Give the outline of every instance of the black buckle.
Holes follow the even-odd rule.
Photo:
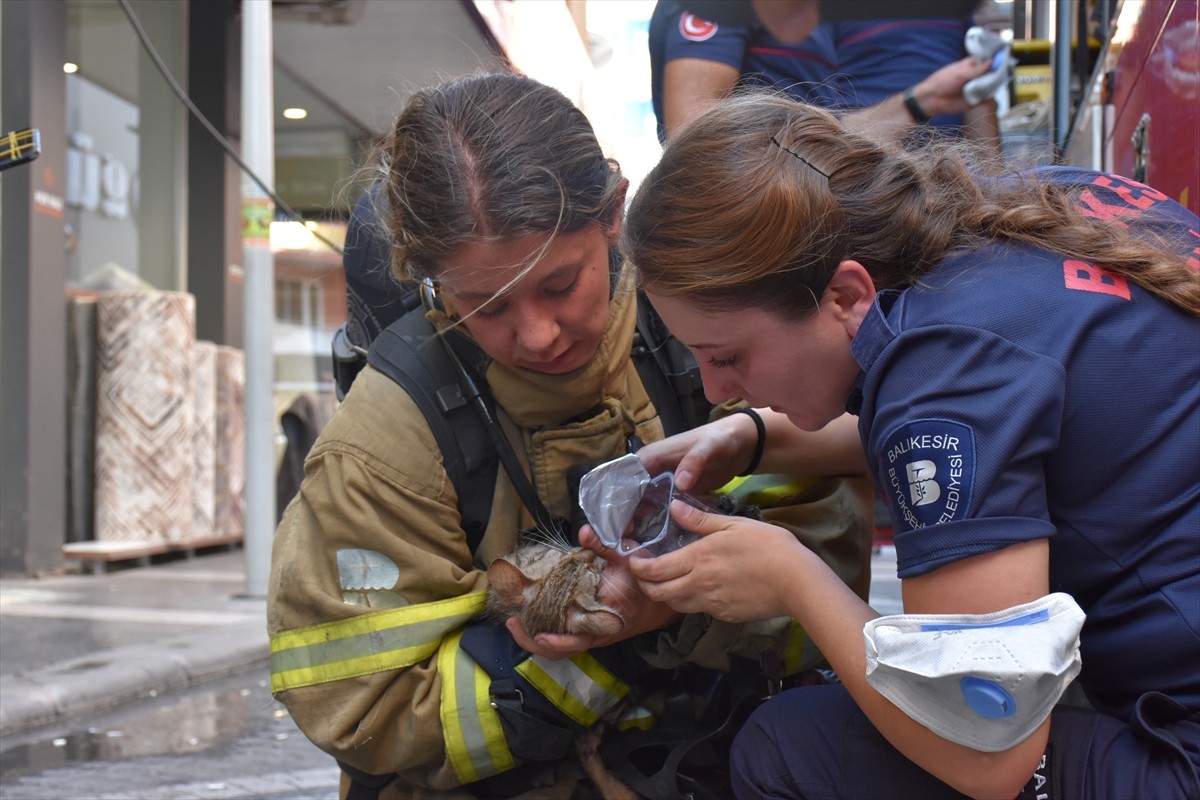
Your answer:
[[[503,706],[519,709],[523,707],[523,695],[520,689],[516,687],[512,679],[502,678],[492,681],[489,692],[491,708],[497,709]]]
[[[764,649],[760,655],[760,667],[765,683],[765,693],[761,699],[768,699],[780,693],[783,687],[782,672],[782,663],[778,653],[770,649]]]
[[[348,323],[343,323],[334,333],[331,344],[332,354],[332,363],[337,397],[339,401],[343,400],[355,378],[367,362],[368,351],[364,348],[353,343],[350,338],[348,328]]]
[[[351,341],[348,330],[348,323],[344,323],[335,330],[332,342],[332,352],[336,361],[353,363],[361,360],[367,356],[367,350]]]

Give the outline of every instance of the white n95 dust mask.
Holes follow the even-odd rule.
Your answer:
[[[988,753],[1006,750],[1028,737],[1046,718],[1080,668],[1079,635],[1086,615],[1069,594],[1053,593],[1039,600],[1001,611],[979,615],[895,615],[879,617],[864,626],[868,682],[907,715],[945,739]]]

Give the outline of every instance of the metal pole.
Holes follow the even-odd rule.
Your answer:
[[[243,289],[243,320],[245,364],[245,530],[246,596],[265,597],[267,593],[271,547],[275,524],[274,455],[275,424],[273,406],[274,363],[272,333],[274,318],[274,266],[269,237],[270,223],[274,216],[274,202],[256,182],[243,172],[242,187],[244,284]],[[273,74],[272,0],[242,0],[242,80],[241,89],[242,155],[248,167],[268,186],[274,186]]]
[[[1056,19],[1054,37],[1052,44],[1053,136],[1056,151],[1057,161],[1061,161],[1066,149],[1070,125],[1071,99],[1071,12],[1072,0],[1056,0]]]

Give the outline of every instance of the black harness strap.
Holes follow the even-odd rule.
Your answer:
[[[494,403],[481,377],[487,359],[477,345],[453,330],[438,334],[421,311],[413,311],[387,327],[372,343],[367,361],[405,389],[421,409],[435,437],[449,477],[458,494],[458,506],[470,550],[474,554],[485,534],[490,514],[498,461],[502,464],[527,509],[532,513],[539,531],[558,531],[559,525],[540,500],[494,414]]]
[[[367,773],[338,760],[338,764],[341,769],[350,779],[350,785],[345,800],[377,800],[382,789],[394,781],[396,776],[394,774],[380,775]]]
[[[645,388],[659,414],[665,433],[669,436],[689,430],[708,421],[708,415],[711,408],[704,395],[699,369],[691,352],[671,335],[645,296],[639,292],[637,296],[636,330],[631,356]]]
[[[448,475],[457,492],[459,509],[471,553],[476,551],[486,531],[497,470],[497,456],[490,442],[491,438],[476,410],[464,394],[455,365],[450,363],[437,340],[438,334],[418,309],[405,315],[382,331],[372,344],[367,357],[370,364],[404,388],[421,409],[432,431],[443,458]],[[473,348],[472,342],[459,334],[448,332],[442,336],[453,337],[452,347]]]
[[[526,507],[534,516],[537,529],[544,532],[553,532],[559,530],[557,522],[544,505],[526,476],[511,445],[495,417],[491,395],[486,389],[487,384],[473,375],[448,338],[442,337],[442,342],[449,362],[453,364],[458,375],[459,385],[477,414],[478,418],[489,437],[493,450],[497,454],[509,477]]]

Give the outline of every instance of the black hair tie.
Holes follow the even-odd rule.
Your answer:
[[[735,414],[739,413],[747,415],[753,420],[757,431],[757,441],[750,464],[746,470],[738,475],[738,477],[746,477],[754,474],[760,464],[764,452],[766,433],[764,421],[756,410],[747,407],[736,409],[731,413]]]

